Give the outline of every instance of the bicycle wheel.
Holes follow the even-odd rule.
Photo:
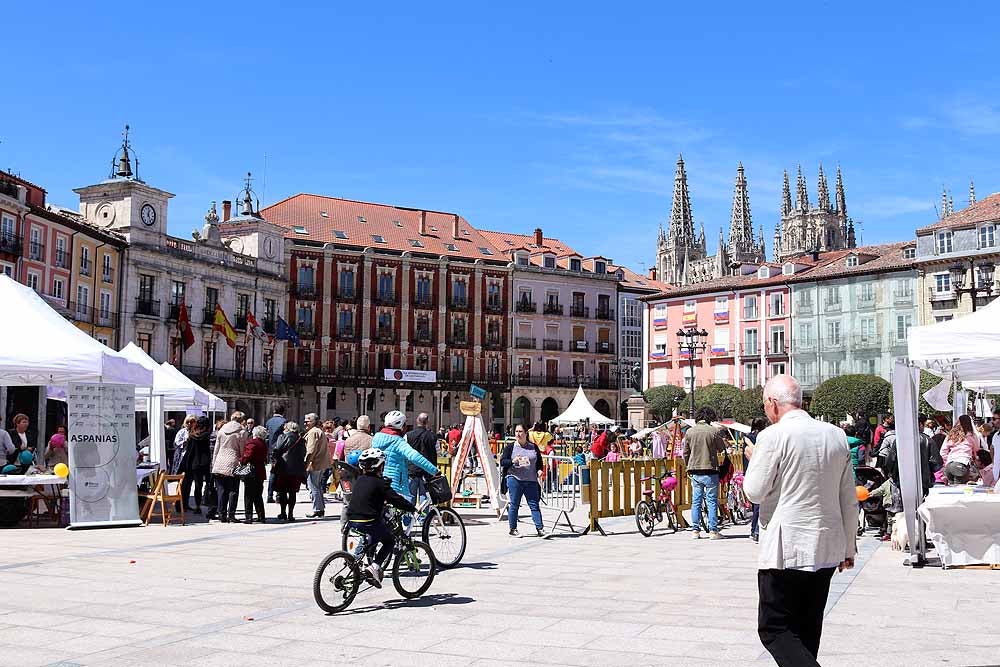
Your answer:
[[[643,500],[636,505],[635,514],[636,525],[640,533],[646,537],[651,537],[655,523],[655,518],[652,506],[649,501]]]
[[[416,598],[428,590],[435,576],[436,566],[433,551],[426,543],[414,540],[401,551],[397,553],[393,564],[392,577],[394,586],[399,594],[405,598]]]
[[[353,557],[348,553],[341,551],[332,553],[325,557],[318,567],[314,576],[313,588],[314,598],[318,606],[326,612],[331,614],[345,609],[353,600],[357,594],[361,578],[359,567]]]
[[[667,521],[668,526],[672,533],[676,533],[678,531],[680,523],[677,516],[675,507],[669,500],[663,504],[662,509]]]
[[[744,505],[740,500],[738,492],[734,490],[729,493],[728,504],[732,521],[734,525],[743,525],[749,520]]]
[[[447,569],[456,566],[463,558],[466,547],[466,529],[464,523],[458,513],[451,509],[433,509],[428,513],[423,522],[422,531],[422,540],[431,547],[438,567],[442,569]]]

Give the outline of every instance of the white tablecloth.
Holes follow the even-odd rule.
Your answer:
[[[67,483],[66,479],[55,475],[45,474],[39,475],[0,475],[0,486],[28,486],[41,484],[52,485],[63,485]]]
[[[962,487],[936,487],[917,510],[927,526],[927,531],[935,545],[943,566],[953,566],[982,563],[1000,564],[1000,494],[983,492],[966,493]]]

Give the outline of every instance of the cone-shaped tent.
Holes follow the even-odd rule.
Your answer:
[[[564,412],[557,417],[551,420],[551,423],[560,424],[577,423],[586,421],[592,424],[615,424],[614,420],[603,415],[595,409],[586,396],[581,385],[576,395],[573,400]]]

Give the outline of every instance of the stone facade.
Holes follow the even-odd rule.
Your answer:
[[[846,201],[841,171],[838,165],[835,189],[835,200],[832,207],[826,178],[821,164],[819,170],[816,206],[810,204],[806,183],[800,166],[797,173],[796,195],[793,205],[787,170],[784,174],[781,217],[775,231],[774,248],[774,260],[778,261],[815,252],[825,252],[856,247],[854,224],[847,216]]]

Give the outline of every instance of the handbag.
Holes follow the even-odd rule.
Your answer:
[[[256,479],[256,466],[251,462],[246,463],[238,464],[234,470],[233,475],[237,478],[245,480],[248,479]]]
[[[438,505],[452,500],[452,490],[449,482],[447,478],[443,476],[439,476],[433,478],[427,482],[426,487],[429,495],[433,504]]]

